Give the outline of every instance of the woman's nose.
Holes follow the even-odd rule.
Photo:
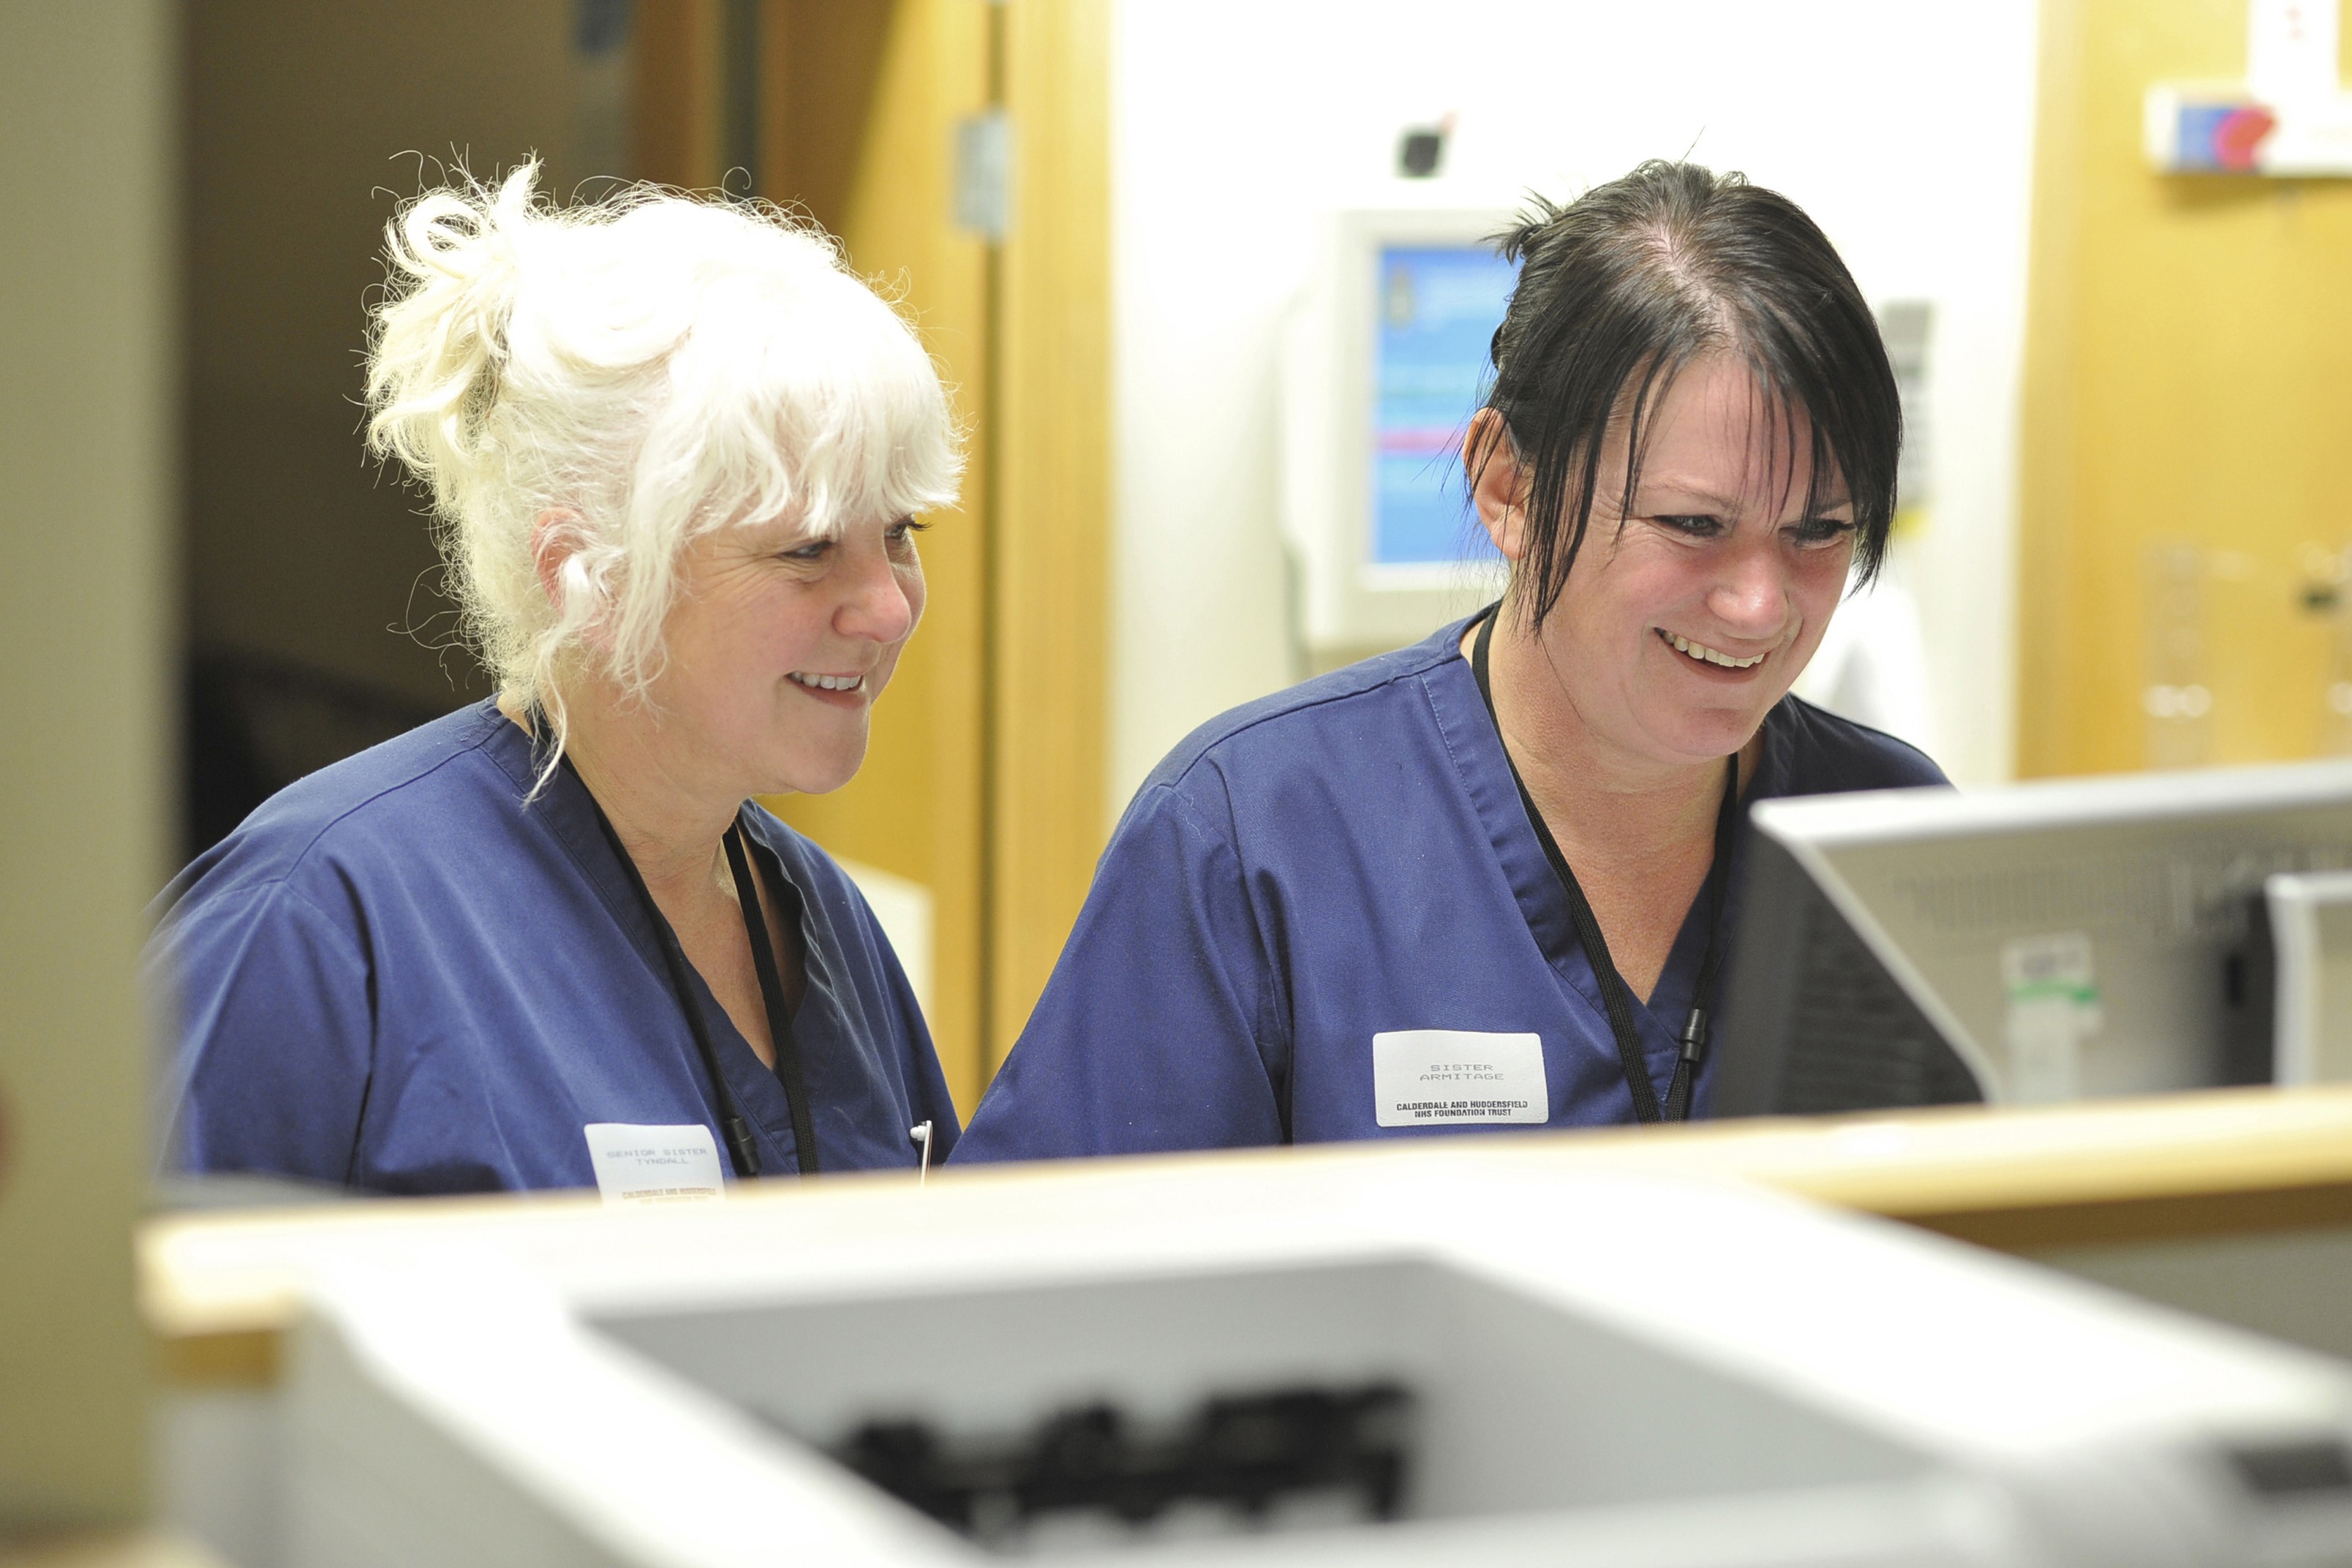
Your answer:
[[[1782,566],[1770,549],[1736,549],[1721,565],[1720,574],[1708,596],[1708,610],[1727,626],[1762,641],[1778,636],[1784,623],[1789,599]]]
[[[851,571],[845,574],[845,597],[835,612],[835,627],[841,634],[887,644],[903,639],[912,628],[916,611],[907,585],[887,549],[878,541],[864,542],[852,551]]]

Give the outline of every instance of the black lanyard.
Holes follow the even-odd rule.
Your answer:
[[[1706,1005],[1717,971],[1726,887],[1738,819],[1738,754],[1726,758],[1726,777],[1706,889],[1709,906],[1707,939],[1665,1104],[1661,1110],[1635,1026],[1631,993],[1617,970],[1588,900],[1506,746],[1502,747],[1527,816],[1567,898],[1577,937],[1600,989],[1639,1121],[1686,1121],[1696,1071],[1705,1057],[1708,1035]],[[1472,664],[1479,691],[1502,742],[1488,676],[1491,634],[1500,613],[1499,605],[1487,610],[1475,639]]]
[[[628,879],[656,933],[667,972],[716,1098],[719,1124],[736,1176],[748,1179],[761,1173],[758,1151],[751,1130],[723,1074],[705,1015],[695,997],[689,965],[677,939],[608,817],[566,754],[562,765],[587,795],[603,835]],[[752,953],[776,1055],[776,1071],[785,1093],[794,1132],[799,1173],[804,1176],[817,1173],[819,1165],[803,1063],[759,899],[759,885],[744,847],[745,835],[740,817],[724,837],[728,858]]]

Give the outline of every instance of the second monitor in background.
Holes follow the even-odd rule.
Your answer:
[[[2272,1005],[2258,906],[2269,877],[2352,867],[2352,763],[2062,781],[1974,794],[1930,789],[1770,801],[1757,805],[1735,960],[1726,988],[1711,1110],[1717,1115],[1826,1112],[1970,1100],[2032,1103],[2273,1080]]]
[[[1506,206],[1404,205],[1348,208],[1326,216],[1313,272],[1285,338],[1281,401],[1282,519],[1297,574],[1295,627],[1306,674],[1415,640],[1499,592],[1501,560],[1468,510],[1460,468],[1460,443],[1486,390],[1492,335],[1502,320],[1517,268],[1496,254],[1490,240],[1511,222]]]

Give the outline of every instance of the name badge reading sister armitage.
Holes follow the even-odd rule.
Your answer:
[[[1494,1033],[1433,1029],[1376,1033],[1373,1039],[1376,1110],[1380,1127],[1546,1123],[1549,1120],[1549,1096],[1539,1034]]]

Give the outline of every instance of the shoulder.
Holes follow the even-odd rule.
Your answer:
[[[1948,779],[1928,755],[1897,737],[1843,718],[1791,695],[1776,706],[1766,720],[1768,764],[1776,775],[1760,782],[1769,794],[1789,795],[1948,784]]]
[[[1320,772],[1330,764],[1337,742],[1359,729],[1391,727],[1402,713],[1429,707],[1421,679],[1457,657],[1456,648],[1465,622],[1454,622],[1416,644],[1355,663],[1235,708],[1200,726],[1164,758],[1145,781],[1139,802],[1158,791],[1188,795],[1213,777],[1220,779],[1239,768],[1263,777],[1269,772],[1302,768]]]
[[[467,707],[306,776],[269,798],[225,839],[195,858],[158,899],[159,912],[169,914],[183,905],[280,884],[317,868],[323,857],[346,863],[375,856],[412,858],[422,842],[446,841],[464,830],[469,800],[477,816],[492,798],[518,805],[529,786],[528,741],[490,703]],[[509,731],[515,759],[495,756],[501,731]]]

